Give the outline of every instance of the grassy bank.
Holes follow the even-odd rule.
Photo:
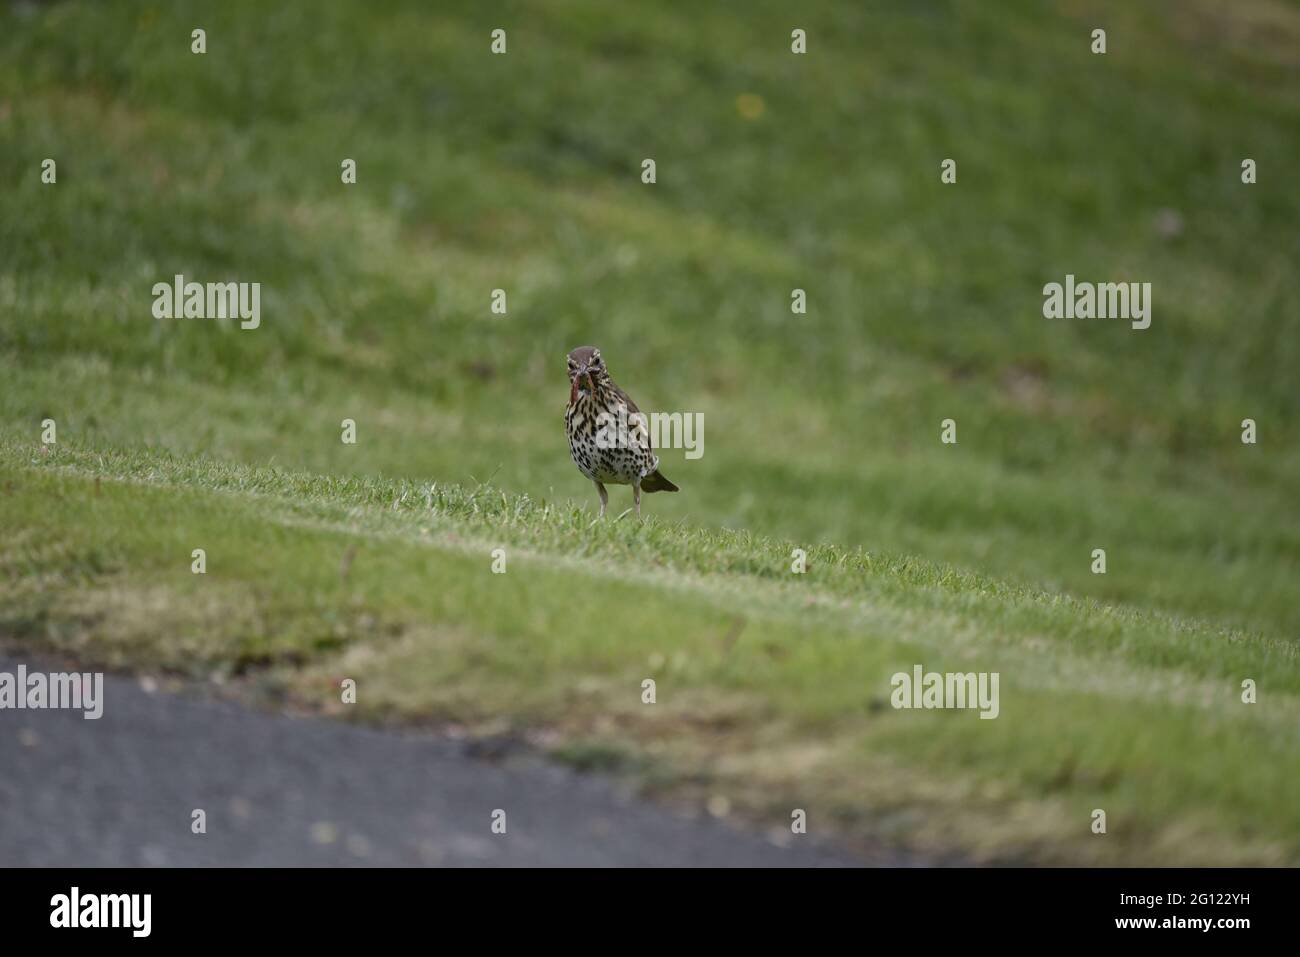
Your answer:
[[[230,678],[303,707],[327,709],[341,674],[358,678],[361,715],[507,729],[579,764],[623,770],[675,800],[717,797],[777,828],[804,803],[856,840],[888,839],[982,858],[1125,862],[1296,861],[1300,843],[1295,804],[1299,542],[1300,197],[1287,172],[1300,152],[1300,11],[1292,4],[988,4],[933,1],[872,8],[661,4],[612,18],[602,4],[445,4],[61,3],[0,5],[0,630],[23,647],[59,649],[123,667]],[[643,408],[704,414],[704,457],[665,451],[664,470],[684,492],[647,498],[650,522],[593,524],[595,496],[570,463],[562,431],[565,351],[591,341]],[[887,678],[919,661],[931,670],[1000,671],[1002,716],[893,711]],[[180,273],[193,280],[262,282],[262,327],[152,317],[152,285]],[[1153,325],[1043,319],[1042,286],[1065,277],[1153,283]],[[810,551],[808,575],[788,573],[793,548]],[[809,54],[789,53],[791,28],[808,30]],[[1108,809],[1110,833],[1088,833],[1094,807]],[[1108,54],[1088,52],[1093,27],[1108,29]],[[1240,704],[1242,679],[1259,682],[1260,704]],[[509,31],[505,57],[487,51],[495,27]],[[642,679],[657,679],[659,704],[640,704]],[[808,314],[790,313],[791,289],[807,290]],[[1241,419],[1257,420],[1259,444],[1241,443]],[[189,574],[196,547],[208,550],[208,574]],[[1242,158],[1258,162],[1259,183],[1241,184]],[[957,445],[939,443],[944,418],[957,420]],[[490,313],[491,290],[507,291],[507,315]],[[207,54],[189,52],[193,28],[207,30]],[[340,183],[342,159],[357,160],[357,184]],[[958,160],[957,184],[939,183],[946,157]],[[644,157],[657,160],[658,183],[640,183]],[[508,573],[489,571],[496,546],[507,548]],[[39,445],[44,419],[57,422],[58,443]],[[44,158],[57,159],[57,184],[40,182]],[[339,441],[343,418],[357,422],[357,444]],[[1107,574],[1092,574],[1093,549],[1107,550]]]

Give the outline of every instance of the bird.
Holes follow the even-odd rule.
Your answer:
[[[565,421],[571,457],[581,473],[593,482],[601,502],[600,517],[605,515],[608,502],[607,484],[631,485],[636,513],[640,517],[641,492],[676,491],[680,489],[659,471],[659,461],[646,428],[645,417],[634,402],[612,379],[597,347],[582,346],[572,350],[567,357],[568,375],[571,386]]]

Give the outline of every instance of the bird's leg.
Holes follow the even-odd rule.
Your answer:
[[[598,481],[594,481],[595,486],[601,501],[600,518],[605,516],[608,500],[608,494],[603,484]]]
[[[640,482],[638,481],[633,484],[633,491],[635,508],[637,517],[640,517],[641,493],[641,489]]]

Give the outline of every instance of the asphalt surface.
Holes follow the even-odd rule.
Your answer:
[[[103,717],[85,721],[80,711],[0,709],[0,866],[836,866],[863,863],[804,836],[792,836],[786,848],[703,815],[693,819],[631,797],[609,781],[532,758],[495,762],[472,756],[464,743],[428,734],[365,728],[326,719],[288,717],[191,695],[149,691],[132,678],[105,676]],[[505,810],[506,834],[492,833],[493,811]],[[206,833],[192,833],[193,810],[206,814]],[[19,659],[0,656],[0,672],[16,673]],[[63,670],[63,665],[26,661],[29,671]]]

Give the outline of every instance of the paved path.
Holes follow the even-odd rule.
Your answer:
[[[495,764],[469,755],[464,744],[423,734],[370,729],[324,719],[286,717],[192,697],[145,691],[135,679],[107,676],[103,718],[85,721],[79,712],[0,709],[0,866],[425,865],[453,866],[612,865],[808,866],[858,863],[797,837],[786,849],[708,818],[692,820],[624,795],[610,782],[533,759]],[[491,834],[491,815],[497,807],[507,812],[507,834]],[[206,834],[191,833],[191,813],[196,807],[206,810]],[[17,659],[0,656],[0,671],[16,672]],[[28,670],[55,671],[63,666],[28,661]]]

